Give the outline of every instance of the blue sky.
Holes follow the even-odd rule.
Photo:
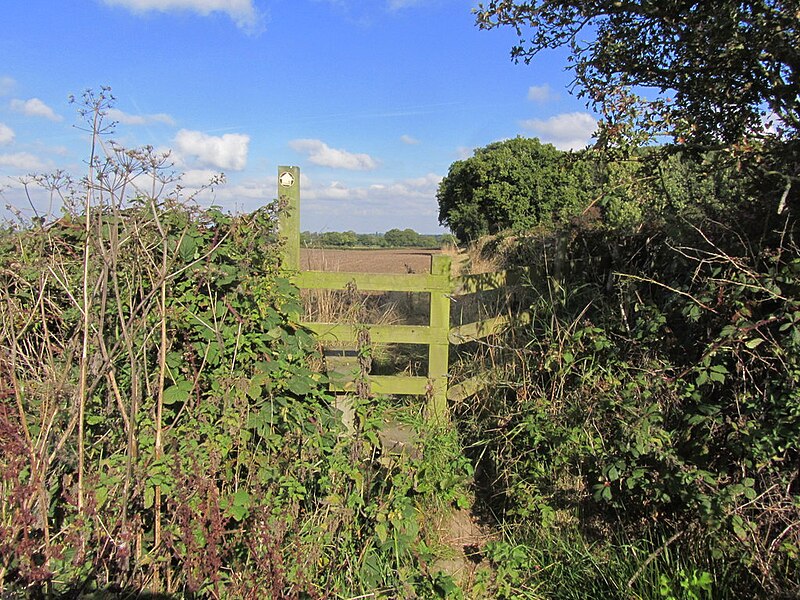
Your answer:
[[[508,53],[516,40],[513,30],[481,31],[474,25],[473,0],[14,0],[5,4],[0,27],[0,200],[31,215],[19,178],[61,169],[81,177],[88,148],[75,107],[66,100],[88,88],[110,86],[117,101],[113,117],[118,123],[113,139],[129,147],[147,145],[170,151],[187,187],[200,186],[216,173],[225,172],[226,183],[200,195],[197,201],[239,212],[252,210],[276,197],[277,165],[298,165],[301,170],[301,228],[316,231],[352,230],[370,232],[409,227],[426,234],[440,231],[435,190],[451,164],[489,143],[519,135],[536,136],[565,150],[587,145],[595,124],[583,101],[570,95],[565,54],[552,51],[526,66],[512,64]],[[44,197],[32,195],[38,210],[47,210]]]

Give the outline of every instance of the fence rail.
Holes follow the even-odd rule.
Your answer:
[[[391,395],[419,395],[428,397],[428,414],[435,419],[447,419],[447,402],[461,400],[492,384],[491,372],[484,372],[458,383],[451,383],[448,371],[451,346],[476,341],[501,332],[513,324],[530,322],[529,313],[499,315],[454,327],[450,325],[451,302],[455,297],[502,289],[519,283],[524,274],[518,271],[509,271],[453,277],[451,259],[445,255],[432,255],[430,273],[397,274],[313,271],[300,269],[299,244],[299,219],[300,201],[298,168],[281,166],[278,171],[278,196],[285,208],[280,227],[281,235],[286,238],[284,267],[294,272],[293,280],[300,289],[344,290],[351,289],[368,292],[415,292],[429,294],[429,321],[427,325],[389,325],[362,323],[350,324],[301,321],[301,325],[313,332],[324,343],[352,345],[365,330],[371,343],[390,344],[416,344],[428,346],[427,376],[389,375],[369,375],[368,380],[371,393]],[[356,379],[341,372],[329,379],[335,391],[355,391]]]

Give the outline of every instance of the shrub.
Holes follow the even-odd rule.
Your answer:
[[[800,329],[800,249],[796,244],[797,224],[791,212],[776,218],[772,193],[716,198],[727,208],[727,225],[713,219],[715,204],[688,203],[681,210],[695,210],[696,220],[687,222],[678,210],[665,208],[660,219],[621,230],[577,223],[552,235],[529,238],[521,255],[531,268],[532,322],[524,348],[507,348],[505,381],[498,393],[485,395],[471,409],[470,438],[480,449],[488,485],[493,491],[492,504],[511,527],[530,520],[552,530],[576,522],[591,536],[623,535],[626,539],[641,539],[657,529],[669,543],[685,548],[703,548],[714,560],[707,569],[716,577],[725,570],[728,594],[790,597],[798,593],[797,551],[800,544],[797,465],[800,435]],[[559,244],[550,238],[560,238],[564,252],[554,257],[547,249]],[[747,180],[734,187],[747,190]]]

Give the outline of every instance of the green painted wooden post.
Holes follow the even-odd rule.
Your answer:
[[[285,270],[300,271],[300,175],[299,168],[295,166],[278,166],[278,200],[284,204],[279,223],[279,234],[285,239],[284,258],[283,266]]]
[[[430,289],[430,325],[432,337],[429,347],[428,377],[432,386],[430,403],[428,409],[430,417],[442,423],[448,419],[447,408],[447,396],[449,352],[450,302],[451,282],[450,278],[451,268],[451,257],[444,255],[433,255],[432,260],[431,276],[435,277],[435,284]]]

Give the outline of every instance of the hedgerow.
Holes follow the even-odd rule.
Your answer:
[[[662,597],[793,597],[798,595],[800,534],[800,444],[800,248],[797,244],[796,194],[783,198],[786,210],[775,211],[781,196],[761,170],[738,171],[734,182],[725,159],[710,157],[666,159],[674,168],[664,177],[645,179],[646,167],[635,174],[641,217],[634,226],[609,219],[601,200],[595,213],[551,234],[519,240],[513,262],[529,265],[532,325],[503,352],[507,371],[498,393],[487,393],[465,412],[464,425],[476,449],[490,504],[529,552],[543,552],[537,563],[541,569],[558,569],[565,552],[594,565],[588,570],[577,569],[549,582],[527,567],[528,586],[540,581],[548,597],[578,597],[570,589],[596,597],[652,596],[666,577]],[[692,572],[705,583],[689,593]],[[521,583],[507,597],[525,597]],[[654,579],[642,575],[648,569],[657,573]]]
[[[281,268],[281,244],[277,230],[278,202],[240,216],[195,206],[169,172],[167,159],[150,149],[126,150],[102,140],[103,118],[112,100],[109,89],[85,96],[84,115],[94,136],[87,177],[77,182],[60,176],[58,193],[64,200],[62,217],[9,225],[0,234],[0,593],[48,596],[146,592],[207,597],[314,598],[382,593],[412,597],[447,581],[426,567],[434,552],[424,543],[425,509],[441,490],[428,458],[450,465],[447,457],[379,460],[380,403],[355,399],[357,436],[346,435],[323,375],[315,371],[316,340],[296,323],[300,313],[298,292]],[[466,466],[458,461],[448,469],[451,475]]]

